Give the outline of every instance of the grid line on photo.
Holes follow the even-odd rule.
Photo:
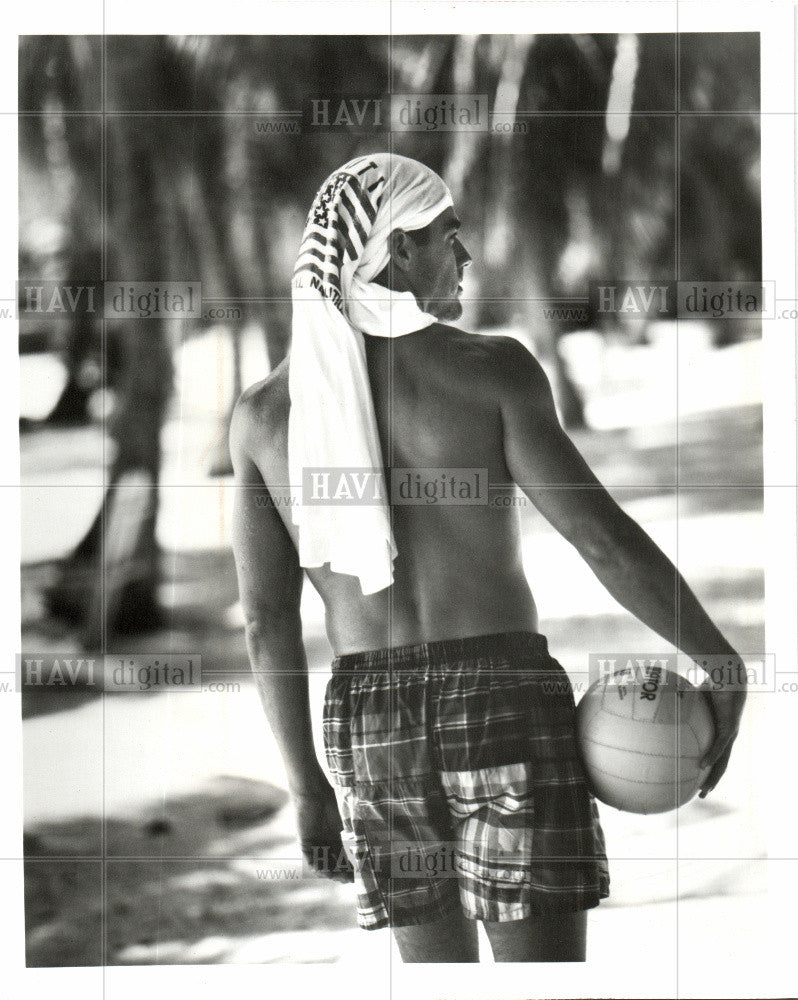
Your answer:
[[[106,519],[105,515],[108,459],[106,447],[107,437],[108,381],[107,332],[106,318],[104,309],[100,319],[100,339],[102,452],[103,493],[99,515],[100,587],[99,631],[100,651],[104,655],[106,651],[106,608],[107,602],[105,569],[106,561]],[[101,104],[101,162],[100,185],[101,189],[100,260],[100,277],[104,283],[108,273],[107,250],[108,237],[107,224],[107,80],[106,37],[106,4],[103,0],[102,9],[103,27],[100,44],[101,48],[100,96]],[[100,831],[102,860],[101,875],[100,947],[103,967],[102,980],[102,1000],[106,1000],[106,976],[108,928],[107,923],[108,899],[106,859],[107,853],[106,764],[106,707],[104,694],[101,698],[102,720],[102,781],[101,826]]]
[[[681,208],[681,170],[679,113],[682,106],[681,93],[681,40],[679,30],[679,5],[677,1],[676,10],[675,53],[675,72],[676,82],[675,93],[677,116],[675,121],[674,136],[674,277],[678,283],[681,275],[680,264]],[[681,607],[680,603],[681,589],[679,584],[680,564],[679,532],[680,512],[680,421],[679,394],[680,321],[677,313],[676,322],[676,377],[675,381],[676,429],[675,465],[676,479],[675,499],[676,507],[676,530],[674,563],[676,570],[674,581],[675,621],[675,644],[680,648],[681,629],[680,624]],[[675,868],[676,903],[675,908],[675,964],[676,1000],[680,1000],[680,903],[679,878],[680,816],[676,809],[676,846],[677,862]],[[677,700],[676,724],[678,729],[681,721],[681,706]]]

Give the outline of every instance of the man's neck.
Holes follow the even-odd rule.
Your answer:
[[[390,260],[380,273],[372,279],[373,283],[377,284],[389,290],[397,292],[402,292],[411,291],[402,272],[392,267]]]

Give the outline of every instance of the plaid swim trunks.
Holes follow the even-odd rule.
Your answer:
[[[324,742],[343,820],[342,838],[354,861],[359,925],[367,929],[432,922],[461,907],[467,918],[508,922],[553,911],[576,911],[594,907],[610,893],[604,839],[595,802],[588,789],[576,745],[573,689],[563,668],[549,655],[546,638],[532,632],[512,632],[350,654],[336,658],[327,688],[324,712]]]

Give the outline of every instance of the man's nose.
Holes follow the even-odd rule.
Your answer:
[[[456,242],[456,254],[458,267],[462,269],[469,265],[473,261],[471,256],[459,239]]]

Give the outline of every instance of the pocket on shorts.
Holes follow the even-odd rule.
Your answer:
[[[519,762],[464,772],[442,772],[441,777],[453,821],[462,871],[482,880],[519,884],[527,877],[533,854],[534,826],[534,787],[528,762]]]

